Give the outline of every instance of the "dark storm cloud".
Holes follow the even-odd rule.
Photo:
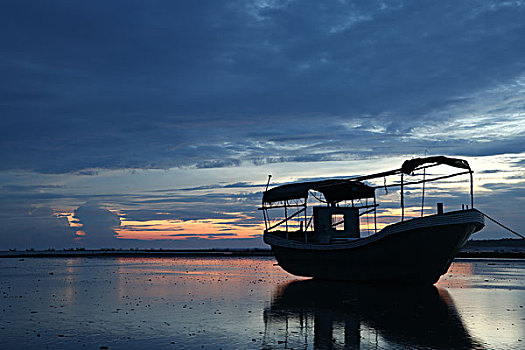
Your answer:
[[[525,144],[523,141],[525,138],[525,134],[517,134],[514,139],[508,140],[495,140],[491,142],[487,143],[473,144],[469,140],[465,140],[462,142],[466,147],[461,153],[466,156],[476,157],[477,156],[487,156],[503,154],[510,153],[521,153],[525,152]]]
[[[431,146],[457,153],[464,150],[462,142],[413,140],[410,145],[399,140],[430,120],[429,113],[471,103],[470,95],[514,80],[525,71],[525,36],[524,7],[518,2],[400,1],[396,2],[306,1],[163,1],[49,2],[12,0],[0,4],[0,114],[1,169],[23,169],[49,173],[74,172],[85,175],[96,174],[95,168],[167,168],[176,166],[219,167],[240,165],[244,160],[260,165],[270,162],[336,160],[381,154],[418,152]],[[515,138],[487,148],[474,144],[469,154],[503,153],[516,146]],[[440,119],[454,118],[443,114]]]

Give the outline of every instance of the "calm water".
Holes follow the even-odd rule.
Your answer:
[[[412,288],[389,286],[364,286],[299,279],[282,271],[272,258],[103,258],[0,259],[0,349],[53,349],[141,349],[145,348],[188,349],[410,349],[525,349],[525,261],[483,260],[460,260],[453,265],[448,275],[442,278],[436,287]]]

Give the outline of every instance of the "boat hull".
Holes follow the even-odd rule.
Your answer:
[[[445,274],[454,258],[472,234],[484,227],[483,214],[474,209],[414,219],[387,226],[376,235],[347,243],[318,244],[288,240],[269,234],[265,234],[265,241],[270,245],[279,264],[283,269],[294,275],[332,280],[359,281],[392,281],[423,284],[435,284],[441,275]]]

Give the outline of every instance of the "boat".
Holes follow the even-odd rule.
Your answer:
[[[338,280],[358,282],[395,282],[415,284],[435,284],[448,270],[453,260],[472,234],[484,228],[484,215],[474,207],[473,171],[466,160],[441,156],[407,159],[400,168],[373,174],[284,184],[268,189],[270,178],[263,194],[262,205],[259,209],[263,212],[265,227],[263,239],[271,247],[279,266],[293,275],[329,280]],[[445,212],[443,202],[437,203],[437,212],[431,213],[424,203],[426,183],[446,180],[461,175],[469,176],[470,204],[462,204],[460,209]],[[432,196],[456,198],[450,190],[432,188]],[[406,190],[417,185],[420,189],[421,209],[415,210],[414,190]],[[387,199],[385,208],[381,209],[377,193],[381,191]],[[399,196],[397,208],[392,205],[392,196]],[[384,219],[392,218],[396,221],[384,223]]]

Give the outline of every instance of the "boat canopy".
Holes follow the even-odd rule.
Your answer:
[[[433,157],[417,158],[407,160],[403,163],[401,168],[401,172],[405,174],[410,174],[418,167],[424,164],[430,163],[445,164],[454,167],[459,168],[466,169],[470,171],[471,169],[467,161],[462,159],[452,158],[447,157],[443,156],[431,156]]]
[[[373,198],[375,189],[361,182],[355,181],[332,179],[327,180],[306,182],[288,184],[276,187],[264,192],[263,197],[263,202],[268,203],[296,199],[308,198],[309,190],[314,190],[322,193],[327,202],[331,203],[362,198]]]
[[[347,179],[330,179],[326,180],[295,183],[278,186],[264,192],[263,197],[263,203],[270,203],[295,199],[300,199],[308,197],[309,190],[314,190],[322,193],[328,203],[334,203],[346,200],[350,200],[362,198],[372,198],[375,197],[374,188],[363,183],[362,181],[394,175],[405,174],[410,175],[416,170],[433,166],[444,164],[449,166],[468,170],[472,177],[472,171],[467,161],[462,159],[439,156],[430,156],[432,157],[416,158],[407,160],[402,164],[401,168],[374,174],[359,176]],[[428,179],[425,181],[433,181],[441,178]],[[448,177],[455,176],[463,173],[461,173],[445,176]],[[403,179],[400,185],[403,186]],[[390,184],[388,187],[394,186]]]

